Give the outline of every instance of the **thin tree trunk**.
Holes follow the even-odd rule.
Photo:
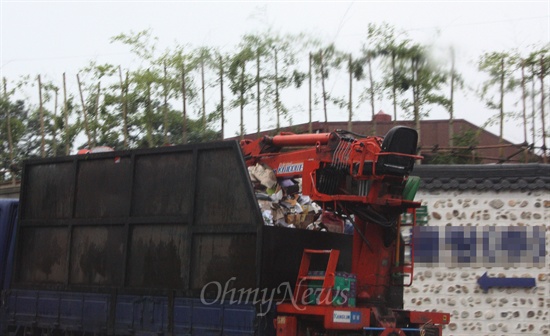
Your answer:
[[[521,78],[522,100],[522,112],[523,124],[524,142],[527,143],[527,125],[526,106],[526,94],[527,96],[526,87],[525,67],[525,63],[522,59],[521,68]]]
[[[167,71],[166,62],[164,62],[164,76],[163,80],[164,80],[163,84],[164,88],[164,98],[163,115],[164,126],[163,124],[164,131],[164,144],[167,145],[170,143],[168,136],[168,100],[167,75]]]
[[[7,81],[4,76],[3,81],[4,98],[6,102],[6,114],[7,130],[9,154],[10,161],[9,164],[9,169],[11,177],[12,184],[15,185],[16,183],[16,178],[12,168],[12,166],[14,163],[14,150],[12,134],[11,127],[10,104],[8,104]]]
[[[541,113],[541,122],[542,134],[543,164],[548,162],[547,158],[546,135],[545,111],[544,110],[545,101],[544,80],[546,75],[545,72],[546,71],[543,57],[541,54],[540,61],[540,75],[541,97],[541,105],[540,109]]]
[[[412,63],[412,79],[413,85],[412,83],[413,97],[413,115],[415,127],[418,133],[418,155],[421,155],[421,149],[422,145],[420,115],[418,84],[418,61],[413,58],[411,61]]]
[[[352,90],[353,74],[352,61],[352,57],[350,53],[349,58],[349,97],[348,108],[349,112],[348,125],[348,131],[352,132],[352,118],[353,114],[352,97]]]
[[[327,122],[328,124],[327,104],[327,96],[325,88],[324,70],[323,51],[322,49],[320,52],[320,62],[321,80],[322,88],[323,106],[325,122],[325,131],[329,131],[326,128],[328,127]]]
[[[375,111],[374,90],[374,82],[372,72],[372,62],[370,54],[367,59],[368,69],[369,73],[370,89],[369,89],[371,108],[371,119],[373,124],[372,131],[372,135],[376,135],[377,131],[377,122],[375,116]]]
[[[82,111],[84,119],[85,129],[85,130],[87,137],[87,143],[88,149],[92,149],[92,143],[91,136],[88,123],[88,118],[85,103],[81,86],[81,83],[79,78],[79,74],[76,75],[77,78],[77,82],[79,90],[81,101]]]
[[[278,67],[278,57],[277,50],[274,50],[275,74],[275,104],[277,119],[277,125],[276,129],[278,133],[280,126],[280,118],[281,112],[280,108],[281,104],[280,103],[279,88]]]
[[[312,82],[312,65],[313,59],[311,51],[309,54],[309,73],[308,77],[309,85],[308,106],[309,106],[308,110],[309,114],[309,123],[308,125],[309,133],[312,133]]]
[[[128,98],[130,81],[129,78],[129,72],[127,69],[125,76],[125,89],[124,94],[125,98],[124,105],[124,131],[126,135],[127,141],[127,146],[130,147],[129,141],[130,141],[129,133],[128,118],[129,109],[128,106],[129,100]]]
[[[397,123],[397,106],[396,87],[397,83],[396,82],[396,73],[395,60],[396,56],[395,55],[395,51],[392,50],[392,56],[391,54],[392,59],[391,61],[392,71],[392,91],[393,106],[394,114],[393,123]]]
[[[525,66],[525,61],[521,59],[521,78],[522,100],[522,110],[523,126],[524,140],[524,144],[527,145],[527,125],[526,102],[526,94],[527,96],[526,89]],[[522,153],[524,153],[524,162],[527,163],[528,161],[528,151],[526,150]]]
[[[43,105],[42,92],[42,88],[41,77],[42,76],[38,75],[39,97],[39,105],[40,121],[41,143],[41,156],[43,159],[46,155],[45,150],[45,133],[44,116]]]
[[[183,103],[182,110],[183,115],[182,128],[182,143],[185,144],[187,143],[187,115],[186,98],[187,100],[186,93],[186,88],[185,69],[185,65],[183,61],[182,62],[182,75],[181,73],[182,81],[182,105]]]
[[[450,90],[449,109],[449,113],[450,117],[449,122],[449,139],[448,143],[451,148],[454,146],[454,95],[455,73],[455,55],[454,50],[455,49],[451,48],[451,65]],[[450,159],[453,160],[453,158]]]
[[[153,133],[152,126],[152,119],[151,98],[151,82],[147,82],[146,99],[146,135],[148,143],[149,148],[155,147],[154,146]]]
[[[534,145],[536,141],[536,111],[535,90],[535,69],[533,64],[531,67],[531,75],[532,73],[531,82],[531,103],[532,107],[531,116],[531,127],[532,143],[534,147]]]
[[[66,75],[67,74],[63,73],[63,94],[64,104],[63,108],[64,118],[64,124],[65,146],[65,155],[69,155],[70,153],[70,136],[69,132],[68,111],[67,93],[66,86]]]
[[[500,114],[499,118],[500,118],[499,140],[499,144],[503,144],[503,139],[504,117],[504,82],[505,78],[504,69],[504,58],[502,58],[501,61],[501,68],[500,89]],[[499,158],[503,158],[504,152],[504,150],[501,146],[499,149]]]
[[[93,131],[93,139],[94,147],[97,143],[97,131],[99,127],[99,111],[100,91],[100,82],[98,82],[97,87],[97,91],[95,105],[95,116],[94,114],[95,119],[95,123]]]
[[[119,77],[120,81],[121,93],[120,99],[122,107],[123,126],[123,143],[124,149],[128,148],[128,144],[127,123],[127,92],[124,92],[127,90],[127,86],[128,72],[126,74],[126,86],[124,81],[123,80],[121,66],[118,67],[119,71]]]
[[[201,62],[201,83],[202,103],[202,131],[203,133],[206,129],[206,117],[205,98],[205,83],[204,64],[204,59],[202,59]]]
[[[221,56],[219,58],[219,65],[220,75],[219,73],[220,79],[220,104],[221,124],[221,140],[225,139],[224,138],[224,124],[225,120],[224,113],[224,87],[223,89],[224,84],[223,79],[224,77],[223,60]]]
[[[240,88],[240,139],[243,140],[244,138],[244,84],[245,66],[244,61],[241,65],[241,69]]]
[[[257,104],[257,136],[258,138],[260,134],[261,124],[261,118],[260,113],[261,115],[260,98],[260,57],[259,50],[257,51],[256,64],[256,78],[257,92],[256,96]]]
[[[55,91],[54,104],[53,125],[53,136],[52,143],[53,155],[57,157],[57,138],[56,140],[57,134],[57,118],[58,98],[58,90],[56,87]]]

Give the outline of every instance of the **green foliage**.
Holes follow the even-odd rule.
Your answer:
[[[499,99],[495,100],[495,95],[505,94],[514,90],[518,84],[517,80],[512,76],[513,72],[517,69],[515,59],[510,53],[504,52],[489,52],[482,55],[478,62],[478,69],[481,71],[486,73],[489,77],[482,85],[480,93],[481,98],[485,101],[486,105],[489,109],[501,109],[503,102]],[[495,87],[495,90],[490,90]],[[502,84],[502,90],[500,87]]]
[[[362,50],[363,60],[378,60],[384,74],[378,85],[369,88],[372,92],[368,92],[369,95],[386,96],[394,101],[394,110],[398,109],[397,104],[404,110],[406,117],[416,120],[429,116],[429,105],[448,105],[448,101],[441,92],[442,87],[446,82],[447,78],[445,72],[428,55],[429,50],[427,46],[414,43],[409,39],[405,33],[399,32],[391,25],[385,23],[381,25],[369,24],[367,42]]]
[[[331,71],[339,69],[344,61],[348,58],[347,54],[337,49],[333,43],[320,48],[317,52],[312,54],[313,71],[315,75],[316,80],[321,83],[321,98],[323,106],[325,122],[328,122],[327,103],[331,102],[339,106],[344,106],[340,103],[345,99],[340,97],[332,97],[330,92],[327,89],[325,84]]]
[[[121,101],[120,96],[120,84],[118,78],[119,75],[117,66],[108,63],[102,64],[98,64],[95,62],[91,62],[80,71],[81,87],[84,100],[84,106],[88,121],[88,127],[91,137],[91,142],[92,146],[109,146],[119,148],[124,146],[114,146],[119,144],[114,139],[112,133],[116,130],[120,131],[120,120],[122,120],[122,114],[120,106]],[[79,110],[82,110],[82,102],[80,102]]]
[[[447,99],[441,92],[442,86],[446,83],[447,77],[445,73],[428,55],[428,48],[417,44],[413,44],[406,48],[401,50],[400,53],[401,58],[399,62],[401,66],[398,78],[400,85],[401,93],[410,92],[410,96],[402,99],[401,104],[406,116],[412,119],[417,120],[422,119],[429,116],[430,106],[436,105],[440,105],[444,106],[448,104]]]
[[[307,74],[303,72],[301,72],[297,70],[293,70],[292,77],[291,75],[291,80],[294,84],[296,88],[300,88],[307,77]]]
[[[484,72],[488,75],[488,79],[483,83],[480,94],[481,99],[485,102],[486,108],[499,111],[498,115],[500,130],[500,138],[502,141],[503,135],[504,124],[506,120],[506,116],[512,113],[505,111],[504,100],[506,94],[512,92],[517,88],[518,84],[513,74],[517,68],[514,56],[507,52],[488,52],[479,57],[478,67],[480,71]]]
[[[237,107],[246,105],[250,102],[252,95],[249,91],[254,86],[255,82],[254,76],[250,74],[245,70],[248,63],[255,59],[255,52],[249,46],[245,46],[230,59],[228,75],[230,82],[230,89],[232,93],[239,96],[234,100],[232,106]]]
[[[127,126],[128,148],[145,147],[219,139],[216,123],[224,122],[231,110],[239,109],[241,113],[240,134],[244,132],[244,116],[257,101],[258,119],[275,119],[278,129],[281,117],[292,123],[287,93],[291,88],[301,88],[308,76],[307,54],[313,53],[314,104],[323,104],[327,121],[327,103],[340,110],[351,108],[349,97],[334,93],[332,80],[344,71],[357,81],[365,81],[352,88],[360,97],[356,107],[369,100],[374,115],[376,101],[391,99],[397,116],[398,108],[408,117],[417,121],[428,116],[431,108],[438,105],[452,111],[450,95],[444,94],[452,74],[456,87],[462,87],[463,81],[454,69],[446,70],[432,58],[430,46],[413,42],[407,35],[388,24],[369,24],[364,45],[359,55],[351,55],[333,44],[326,44],[305,35],[284,35],[269,29],[244,35],[238,45],[229,54],[208,46],[178,45],[159,54],[157,46],[158,39],[148,30],[125,33],[112,37],[111,42],[121,44],[131,51],[140,65],[124,71],[116,64],[91,62],[79,71],[85,103],[80,102],[77,92],[68,93],[69,125],[65,125],[61,85],[56,81],[44,79],[42,85],[45,125],[44,133],[47,156],[64,155],[66,142],[73,144],[85,137],[83,107],[86,114],[92,143],[121,149],[126,146],[123,135]],[[488,123],[497,123],[519,113],[504,108],[500,94],[516,93],[521,82],[518,71],[523,65],[526,79],[536,84],[531,95],[540,94],[540,75],[546,79],[550,62],[550,47],[546,45],[525,55],[515,52],[489,52],[480,57],[478,67],[488,78],[481,87],[480,95],[488,108],[502,110],[499,114],[488,118]],[[37,104],[28,99],[17,101],[25,89],[31,89],[34,97],[37,92],[36,76],[19,78],[16,83],[10,83],[9,91],[2,95],[0,122],[0,169],[6,170],[10,166],[7,139],[7,111],[10,112],[16,164],[22,157],[40,155],[41,131]],[[468,134],[455,135],[455,145],[475,142]],[[434,160],[458,162],[451,157],[437,156]],[[455,151],[456,157],[470,154]],[[303,111],[304,107],[298,106],[293,111]],[[545,136],[539,130],[537,136]]]
[[[251,76],[251,87],[259,83],[261,92],[251,92],[251,98],[259,99],[261,109],[275,111],[274,115],[269,114],[268,117],[275,117],[276,121],[276,128],[279,128],[281,116],[288,119],[288,108],[285,106],[284,101],[281,97],[284,91],[293,86],[297,88],[301,86],[307,75],[303,72],[299,71],[297,67],[298,62],[296,45],[302,40],[302,36],[288,35],[281,35],[268,29],[260,33],[245,35],[241,44],[241,48],[248,49],[254,54],[250,56],[249,62],[253,61],[259,68],[259,76]]]
[[[364,78],[364,60],[357,59],[352,61],[350,69],[348,69],[353,75],[353,76],[356,80],[360,80]]]
[[[137,32],[131,31],[128,33],[122,33],[111,38],[111,43],[115,42],[119,42],[126,45],[130,47],[132,52],[140,58],[146,60],[151,60],[154,58],[156,49],[156,41],[158,41],[158,37],[152,36],[151,29],[141,31]]]
[[[318,79],[324,78],[328,80],[331,69],[339,69],[343,62],[347,59],[348,55],[340,50],[337,50],[335,44],[330,44],[320,49],[318,52],[313,54],[313,65],[316,71]]]
[[[8,181],[12,173],[19,177],[22,162],[26,157],[21,149],[22,144],[21,140],[25,135],[27,117],[29,113],[23,101],[19,100],[12,103],[5,97],[0,100],[0,111],[3,111],[0,115],[0,182]],[[13,146],[13,161],[10,157],[10,151],[8,137],[8,121],[7,114],[9,113],[11,135]]]

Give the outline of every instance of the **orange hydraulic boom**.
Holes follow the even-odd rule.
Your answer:
[[[412,270],[412,266],[406,269],[401,267],[402,241],[399,223],[401,214],[419,207],[421,203],[413,201],[419,179],[408,178],[416,160],[423,158],[416,155],[418,134],[414,129],[398,126],[392,129],[383,137],[376,136],[364,137],[343,130],[330,133],[304,134],[283,133],[272,137],[265,137],[255,140],[242,140],[241,147],[247,165],[264,164],[273,169],[278,179],[302,178],[302,193],[329,210],[344,214],[353,219],[354,229],[351,273],[357,276],[357,307],[340,307],[321,302],[317,304],[300,304],[300,296],[304,291],[302,284],[321,278],[307,276],[310,255],[330,253],[331,257],[322,282],[329,288],[334,284],[333,279],[338,252],[305,250],[295,290],[297,302],[279,305],[276,324],[279,335],[338,334],[356,330],[365,335],[441,335],[441,324],[449,323],[449,314],[403,311],[403,289],[396,285],[395,277]]]

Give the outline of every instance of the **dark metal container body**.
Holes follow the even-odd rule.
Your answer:
[[[258,282],[259,251],[257,247],[260,238],[261,218],[237,144],[233,141],[200,145],[166,147],[158,149],[114,152],[30,161],[25,164],[21,201],[21,214],[14,281],[14,287],[95,291],[110,291],[113,287],[122,292],[155,293],[173,291],[185,296],[197,296],[203,286],[212,281],[222,281],[238,274],[237,286],[255,287]]]
[[[120,151],[27,161],[24,167],[13,281],[7,295],[5,312],[11,326],[28,325],[65,330],[114,334],[139,334],[143,332],[185,334],[209,334],[211,330],[215,334],[263,333],[265,318],[260,318],[263,302],[249,298],[245,300],[230,300],[231,290],[260,289],[273,290],[284,284],[294,285],[303,248],[343,249],[340,268],[349,271],[351,236],[263,226],[263,221],[238,144],[233,141],[222,142],[168,147],[144,150]],[[233,316],[239,323],[231,325],[227,316]],[[318,268],[323,269],[323,260],[318,260]]]
[[[15,247],[15,239],[17,218],[18,200],[10,199],[0,199],[0,289],[3,291],[9,287],[12,272],[13,262],[13,258]],[[0,333],[5,327],[6,323],[4,314],[0,314]]]
[[[11,272],[13,264],[13,255],[15,246],[14,241],[16,230],[18,200],[10,199],[0,199],[0,288],[4,289],[8,288],[11,277]]]

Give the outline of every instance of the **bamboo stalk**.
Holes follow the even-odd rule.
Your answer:
[[[523,127],[524,139],[524,143],[527,144],[527,125],[526,102],[526,94],[527,96],[526,88],[525,65],[525,61],[521,59],[521,78],[522,100],[522,109]],[[524,151],[524,162],[527,163],[528,161],[529,155],[528,151]]]
[[[543,159],[543,163],[547,163],[548,161],[546,141],[546,131],[545,114],[544,107],[545,99],[544,86],[545,72],[544,59],[542,54],[540,57],[540,75],[541,97],[541,104],[540,108],[541,114],[541,119],[542,139]]]
[[[42,92],[42,88],[41,77],[42,76],[38,75],[39,97],[39,105],[40,121],[41,143],[40,149],[41,151],[41,156],[43,159],[46,155],[45,150],[45,133],[44,116],[43,105]]]
[[[170,143],[168,136],[168,98],[167,77],[167,69],[166,62],[164,62],[164,76],[163,80],[164,80],[163,84],[164,88],[164,103],[163,108],[164,126],[163,124],[164,132],[164,144],[167,145]]]
[[[371,112],[371,117],[373,125],[372,130],[372,135],[376,135],[377,131],[377,121],[375,117],[375,112],[374,91],[374,84],[372,72],[372,62],[371,55],[369,55],[367,59],[368,68],[369,74],[370,87],[369,94],[370,92]]]
[[[325,122],[325,131],[328,131],[327,126],[328,121],[327,106],[327,101],[326,103],[327,98],[327,94],[325,89],[324,68],[323,54],[323,50],[320,50],[320,62],[321,78],[322,90],[323,102],[323,106]]]
[[[69,155],[70,153],[70,138],[69,129],[68,116],[68,112],[66,84],[66,75],[67,74],[63,73],[63,88],[64,104],[63,108],[64,118],[64,124],[65,146],[65,155]]]
[[[352,61],[352,57],[350,53],[349,58],[349,97],[348,108],[349,112],[348,125],[348,131],[352,132],[352,117],[353,113],[352,100],[352,90],[353,76]]]
[[[219,60],[220,80],[220,103],[221,123],[221,140],[225,139],[224,138],[224,124],[225,120],[224,115],[224,97],[223,84],[224,86],[223,79],[224,75],[223,66],[223,60],[221,56],[219,56]]]
[[[10,107],[8,103],[7,82],[4,76],[3,81],[4,98],[6,102],[6,114],[8,142],[9,154],[10,162],[9,169],[11,177],[12,184],[15,185],[16,183],[16,177],[12,168],[12,166],[14,163],[14,150],[12,134],[11,125],[11,118]]]
[[[56,140],[57,134],[57,118],[58,98],[58,90],[59,89],[55,88],[54,108],[54,113],[53,118],[54,116],[53,129],[53,134],[52,145],[53,155],[57,157],[57,138]]]
[[[260,54],[258,49],[257,53],[256,68],[256,78],[257,92],[256,96],[257,104],[257,136],[259,137],[260,133],[261,123],[261,110],[260,103],[261,105],[260,94]],[[279,126],[280,125],[277,125],[277,130]]]
[[[99,123],[99,111],[100,91],[100,82],[98,82],[97,87],[97,91],[95,103],[95,116],[94,114],[95,122],[95,126],[93,130],[93,139],[94,147],[96,143],[97,145],[97,131]]]
[[[182,76],[182,101],[183,107],[182,111],[183,115],[182,132],[182,143],[185,144],[187,143],[187,120],[186,93],[186,89],[185,68],[185,64],[183,60],[181,65],[182,69],[181,78]]]
[[[92,146],[91,136],[88,123],[88,118],[86,110],[86,107],[84,99],[80,81],[79,74],[76,75],[80,95],[82,110],[83,116],[84,118],[85,130],[87,137],[87,145],[90,150]]]
[[[245,64],[243,61],[241,64],[240,89],[240,140],[244,140],[244,84],[245,68]]]
[[[308,77],[309,85],[308,106],[309,116],[309,120],[308,127],[309,133],[312,133],[312,82],[312,67],[313,57],[311,51],[309,54],[309,73]]]
[[[280,119],[281,111],[280,106],[281,108],[280,100],[279,91],[279,87],[278,66],[278,56],[276,48],[274,51],[275,79],[275,105],[277,117],[277,132],[279,131],[280,127]]]
[[[499,119],[500,117],[499,138],[499,143],[503,143],[503,139],[504,117],[504,83],[505,79],[504,66],[504,58],[502,58],[501,60],[501,64],[500,97],[500,114]],[[503,156],[504,151],[503,153],[502,147],[499,151],[499,156]]]
[[[201,61],[201,84],[202,104],[202,131],[204,132],[206,129],[206,117],[205,96],[205,84],[204,63],[204,56],[203,54]]]
[[[450,117],[449,122],[449,139],[448,143],[451,148],[454,144],[454,95],[455,73],[455,55],[454,50],[455,49],[451,48],[451,69],[450,88],[450,92],[449,113]]]
[[[128,144],[127,123],[127,91],[125,95],[125,92],[127,89],[126,85],[124,85],[122,74],[121,66],[118,67],[119,71],[119,76],[121,91],[121,96],[120,98],[122,106],[123,124],[123,145],[125,149],[128,148]],[[126,73],[126,84],[128,77],[128,73]]]

